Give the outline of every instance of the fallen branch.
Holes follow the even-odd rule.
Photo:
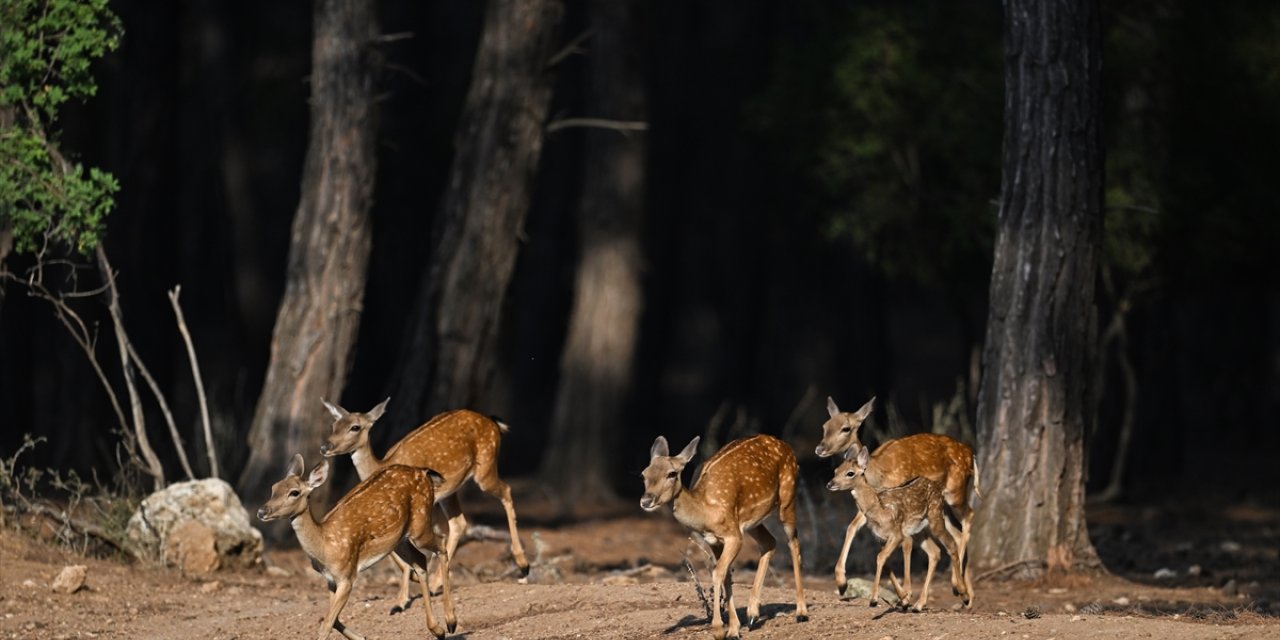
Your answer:
[[[93,538],[102,542],[122,553],[138,561],[144,560],[133,551],[125,547],[122,542],[109,534],[99,526],[72,517],[61,511],[39,503],[28,502],[21,507],[14,505],[6,505],[3,510],[16,516],[24,513],[50,519],[84,536]]]
[[[1031,565],[1040,566],[1044,564],[1043,561],[1036,559],[1025,559],[1011,562],[1005,564],[994,568],[976,576],[973,581],[975,583],[983,581],[988,578],[1020,567],[1026,565]]]
[[[607,129],[617,131],[624,134],[629,131],[645,131],[650,127],[647,121],[624,121],[599,118],[565,118],[549,122],[546,127],[546,133],[550,134],[563,129],[578,127]]]

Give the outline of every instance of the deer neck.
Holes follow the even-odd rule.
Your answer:
[[[308,556],[324,565],[326,560],[324,551],[325,547],[321,524],[316,521],[309,506],[306,510],[292,519],[291,524],[301,547]]]
[[[356,469],[360,479],[365,480],[383,467],[383,461],[373,452],[370,444],[367,442],[355,450],[351,456],[353,464]]]
[[[709,520],[706,501],[699,495],[690,490],[686,490],[681,483],[676,498],[672,502],[673,514],[680,523],[690,529],[697,531],[705,531]]]
[[[860,510],[866,513],[869,518],[873,519],[877,519],[877,514],[883,511],[884,507],[878,492],[870,482],[866,479],[865,474],[860,474],[854,479],[852,491],[856,502]]]

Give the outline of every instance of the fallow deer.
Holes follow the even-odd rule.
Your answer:
[[[876,607],[883,566],[896,547],[902,545],[905,589],[889,574],[904,609],[911,594],[911,577],[910,560],[913,539],[919,535],[926,535],[920,545],[929,560],[921,595],[912,608],[920,612],[927,604],[930,585],[940,552],[933,540],[937,539],[945,546],[951,559],[952,581],[967,606],[970,602],[971,586],[959,563],[959,551],[942,509],[943,493],[939,484],[924,477],[917,477],[899,486],[883,489],[874,488],[866,476],[871,457],[868,448],[859,446],[845,453],[845,460],[836,470],[833,478],[826,487],[833,491],[852,491],[860,511],[869,523],[874,534],[885,542],[877,557],[876,571],[869,604]]]
[[[924,433],[891,440],[878,447],[872,454],[865,474],[868,482],[875,488],[896,487],[919,475],[941,485],[944,500],[961,524],[957,531],[949,519],[943,523],[958,541],[959,557],[953,559],[964,570],[974,511],[969,500],[970,482],[976,495],[981,496],[977,464],[971,448],[953,438],[944,435]],[[829,419],[823,424],[823,439],[814,452],[821,458],[845,453],[862,446],[858,438],[859,427],[871,413],[875,401],[874,397],[855,412],[841,412],[832,398],[828,397]],[[837,585],[842,594],[845,589],[845,567],[852,542],[858,531],[866,522],[865,514],[859,513],[848,526],[835,573]],[[958,595],[963,587],[953,580],[953,587]]]
[[[502,434],[509,430],[505,424],[471,410],[457,410],[441,413],[415,429],[390,448],[383,459],[372,452],[369,437],[370,430],[386,409],[389,398],[365,413],[350,412],[321,399],[334,418],[329,438],[320,448],[325,458],[350,454],[359,477],[363,479],[390,465],[400,464],[433,470],[443,477],[443,483],[435,490],[435,500],[440,503],[449,523],[449,535],[445,548],[451,558],[468,526],[456,493],[469,477],[484,491],[500,500],[505,510],[511,538],[511,552],[518,567],[526,577],[530,569],[518,533],[516,515],[509,485],[499,477],[497,464]],[[392,609],[392,613],[409,607],[409,565],[393,553],[392,558],[402,572],[399,603]]]
[[[761,587],[777,542],[761,522],[776,509],[788,540],[795,577],[797,622],[807,620],[807,612],[802,581],[802,564],[796,524],[795,493],[798,467],[793,451],[786,443],[767,435],[757,435],[727,444],[703,465],[688,490],[684,488],[680,473],[694,456],[699,439],[695,437],[679,454],[670,457],[666,438],[659,436],[651,447],[651,461],[643,473],[645,491],[639,505],[648,512],[670,503],[676,520],[705,538],[717,556],[712,578],[712,631],[717,640],[727,637],[721,621],[719,604],[724,593],[729,621],[727,636],[739,638],[740,624],[733,601],[729,571],[741,548],[744,533],[750,534],[759,545],[761,555],[747,609],[749,625],[754,625],[759,615]]]
[[[273,485],[271,497],[257,513],[262,521],[288,518],[303,550],[311,558],[313,565],[328,581],[331,596],[329,611],[320,629],[319,639],[324,640],[333,628],[350,640],[364,640],[338,620],[358,573],[388,555],[404,538],[426,556],[437,554],[442,575],[443,609],[446,627],[440,627],[432,611],[425,570],[419,570],[419,580],[424,592],[424,605],[427,627],[438,639],[455,630],[456,621],[449,581],[449,556],[431,524],[434,486],[442,479],[428,470],[399,465],[387,467],[356,486],[333,507],[323,519],[316,520],[310,509],[309,495],[328,478],[329,461],[323,460],[303,479],[304,463],[301,455],[295,455],[284,479]]]

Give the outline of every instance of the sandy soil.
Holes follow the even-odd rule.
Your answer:
[[[986,579],[978,584],[975,607],[961,611],[943,573],[935,580],[929,611],[917,614],[867,606],[867,599],[841,600],[834,592],[828,567],[812,568],[806,579],[810,620],[797,624],[785,546],[765,581],[763,619],[745,638],[994,638],[1031,639],[1070,638],[1280,638],[1280,611],[1271,605],[1278,591],[1276,532],[1280,530],[1280,513],[1247,509],[1232,530],[1246,548],[1228,548],[1232,557],[1244,556],[1235,568],[1218,556],[1209,557],[1216,569],[1165,581],[1141,580],[1157,564],[1175,565],[1188,554],[1185,544],[1206,545],[1204,527],[1185,531],[1142,510],[1126,509],[1096,513],[1100,551],[1116,565],[1127,565],[1116,575],[1078,576],[1033,582]],[[687,552],[706,584],[705,561],[668,514],[620,515],[585,523],[539,525],[537,516],[522,530],[531,555],[541,549],[529,584],[518,584],[504,542],[472,542],[459,551],[454,579],[460,638],[667,638],[708,637],[704,610],[681,556]],[[175,571],[79,556],[12,531],[0,531],[0,638],[125,638],[222,639],[315,638],[329,593],[298,550],[271,550],[266,560],[283,571],[222,573],[203,579],[188,579]],[[371,639],[427,636],[420,598],[404,614],[388,615],[397,591],[394,572],[385,561],[363,574],[342,617],[349,627]],[[69,596],[50,591],[53,576],[66,564],[88,565],[87,588]],[[744,619],[753,554],[744,553],[735,576],[737,603]],[[1166,548],[1146,542],[1146,525],[1169,541]],[[490,525],[501,520],[481,516]]]

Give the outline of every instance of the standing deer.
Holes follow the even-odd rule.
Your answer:
[[[721,596],[727,593],[728,637],[739,638],[740,624],[733,601],[730,569],[741,548],[744,533],[749,533],[757,541],[761,554],[747,609],[750,627],[758,620],[761,588],[777,541],[760,522],[776,509],[788,540],[795,577],[797,622],[807,620],[807,612],[801,574],[802,568],[794,502],[798,465],[790,446],[766,434],[730,442],[702,466],[690,489],[685,490],[680,473],[694,456],[699,439],[695,437],[679,454],[670,457],[666,439],[660,435],[652,445],[650,463],[643,472],[645,491],[640,501],[641,509],[652,511],[666,504],[672,504],[674,516],[680,523],[700,534],[711,544],[717,558],[712,578],[712,632],[717,640],[727,637],[719,615]]]
[[[304,552],[311,558],[313,565],[328,581],[331,597],[329,611],[320,629],[319,639],[324,640],[333,628],[350,640],[364,640],[345,626],[338,617],[345,605],[358,572],[372,565],[390,553],[405,538],[426,557],[436,553],[442,570],[443,612],[448,633],[457,629],[449,579],[449,555],[431,526],[434,486],[441,478],[427,470],[398,465],[387,467],[359,484],[338,502],[323,519],[317,521],[310,510],[309,495],[328,479],[329,461],[320,461],[303,480],[304,463],[301,455],[295,455],[284,479],[273,485],[271,497],[258,512],[259,520],[289,519]],[[440,627],[433,614],[424,570],[419,570],[419,580],[424,593],[424,607],[428,629],[439,639],[445,635],[446,629]]]
[[[953,438],[943,435],[926,433],[908,436],[886,442],[872,453],[865,474],[867,481],[875,488],[896,487],[917,476],[927,478],[941,486],[945,502],[960,521],[960,528],[956,530],[949,519],[944,521],[945,527],[958,541],[959,556],[952,559],[964,570],[974,511],[969,501],[970,481],[976,495],[980,496],[978,467],[971,448]],[[875,401],[874,397],[855,412],[841,412],[832,398],[828,397],[827,406],[830,418],[823,424],[823,439],[814,452],[821,458],[853,451],[862,446],[857,436],[859,428],[871,412]],[[846,590],[845,567],[852,542],[858,531],[866,522],[866,516],[860,512],[848,526],[835,573],[837,585],[842,594]],[[953,587],[958,595],[964,586],[956,582],[953,574]]]
[[[920,612],[927,604],[930,585],[940,552],[933,539],[941,540],[951,558],[952,583],[957,587],[967,607],[970,603],[971,584],[961,570],[957,545],[942,508],[943,492],[937,483],[924,477],[917,477],[900,486],[877,490],[866,478],[870,457],[869,449],[860,446],[845,453],[845,460],[837,469],[827,488],[832,491],[852,491],[860,511],[869,523],[874,534],[886,542],[877,556],[876,571],[869,604],[876,607],[883,566],[897,545],[902,545],[905,590],[890,571],[890,578],[904,609],[911,594],[911,575],[910,562],[913,539],[921,534],[926,535],[920,545],[929,560],[921,595],[912,608]]]
[[[510,532],[512,554],[519,569],[527,576],[530,569],[517,530],[516,515],[509,485],[498,476],[497,463],[502,434],[509,428],[504,424],[471,410],[454,410],[437,415],[401,439],[381,459],[372,452],[369,440],[370,429],[386,410],[389,398],[365,413],[353,413],[321,399],[334,418],[329,437],[320,449],[325,458],[350,454],[360,479],[367,478],[379,470],[397,464],[434,470],[444,478],[443,483],[436,490],[434,499],[440,503],[450,525],[446,547],[448,556],[452,557],[468,525],[456,493],[469,477],[484,491],[500,500],[505,510]],[[392,610],[392,614],[409,606],[410,567],[394,554],[392,558],[402,572],[401,589],[398,603]]]

